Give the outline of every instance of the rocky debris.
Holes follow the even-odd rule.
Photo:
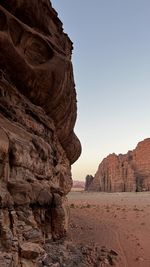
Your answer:
[[[39,260],[39,267],[57,267],[55,266],[62,267],[100,267],[104,265],[102,264],[106,264],[106,266],[115,266],[117,262],[118,258],[118,255],[116,251],[106,249],[105,247],[99,247],[98,245],[94,244],[91,246],[83,246],[82,244],[74,246],[72,242],[68,241],[65,241],[60,243],[61,242],[49,243],[44,245],[44,250],[45,250],[47,254],[45,254],[43,258]]]
[[[43,244],[62,238],[66,235],[68,225],[69,213],[66,195],[72,188],[71,165],[79,156],[81,152],[81,145],[74,132],[74,127],[77,112],[75,87],[71,59],[72,43],[68,37],[63,31],[62,24],[58,17],[49,0],[26,1],[22,0],[2,1],[0,3],[0,230],[0,267],[37,267],[37,263],[43,255]]]
[[[85,179],[85,191],[88,191],[89,188],[91,183],[92,183],[92,182],[94,178],[92,175],[87,175]]]
[[[113,153],[107,157],[101,162],[93,180],[87,187],[87,190],[92,191],[116,192],[127,192],[134,191],[138,192],[143,191],[150,191],[150,138],[148,138],[143,141],[138,143],[137,147],[132,151],[130,151],[126,154],[121,154],[117,155]]]

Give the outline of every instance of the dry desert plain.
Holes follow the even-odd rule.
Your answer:
[[[77,245],[81,244],[87,246],[87,245],[92,246],[96,245],[103,248],[104,252],[106,248],[117,253],[115,262],[115,266],[120,267],[150,267],[150,192],[132,193],[111,193],[71,192],[68,196],[70,208],[70,227],[69,234],[71,238]],[[106,260],[101,266],[110,266]]]

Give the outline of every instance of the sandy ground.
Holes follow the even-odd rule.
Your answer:
[[[118,255],[116,265],[118,267],[150,267],[150,192],[134,193],[99,193],[77,192],[72,192],[68,195],[71,217],[69,234],[71,238],[76,244],[80,244],[93,246],[95,244],[114,250]],[[108,266],[107,263],[102,266]]]

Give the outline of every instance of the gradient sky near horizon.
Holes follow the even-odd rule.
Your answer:
[[[81,142],[82,146],[82,155],[72,167],[73,180],[84,180],[86,175],[90,174],[94,175],[102,159],[111,153],[125,153],[129,150],[134,149],[138,142],[150,136],[150,125],[149,121],[150,115],[150,0],[64,0],[52,0],[53,6],[58,13],[59,17],[63,23],[64,30],[69,36],[74,44],[74,49],[72,59],[77,93],[78,107],[78,116],[75,128],[75,131]]]

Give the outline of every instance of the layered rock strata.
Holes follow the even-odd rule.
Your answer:
[[[94,178],[87,188],[87,190],[92,191],[116,192],[145,191],[150,191],[150,138],[148,138],[143,141],[139,143],[136,148],[132,151],[130,151],[126,154],[121,154],[117,155],[115,154],[111,154],[107,157],[101,162],[97,171]]]
[[[0,3],[0,267],[15,267],[38,266],[39,258],[45,257],[45,251],[41,246],[46,242],[64,237],[66,233],[68,224],[68,209],[66,196],[72,187],[71,165],[79,156],[81,152],[80,142],[73,131],[76,118],[76,95],[71,61],[72,43],[68,37],[63,31],[61,23],[49,0],[26,1],[22,0],[2,1]]]

